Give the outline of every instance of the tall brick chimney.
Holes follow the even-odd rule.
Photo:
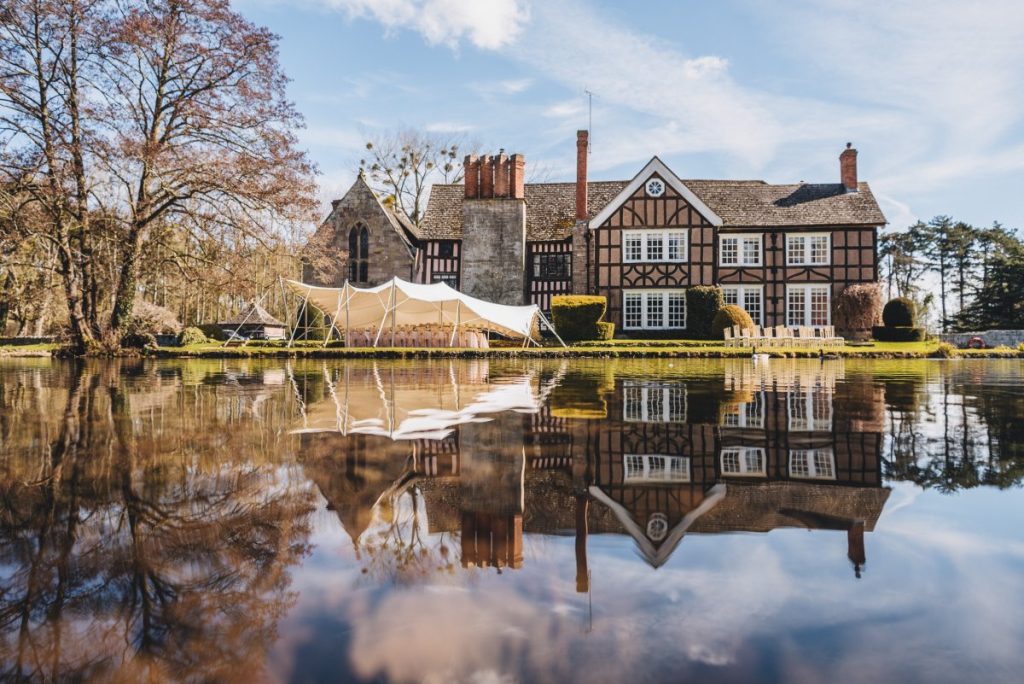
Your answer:
[[[479,196],[482,198],[490,198],[494,196],[494,169],[493,158],[489,155],[482,155],[480,162],[480,181]]]
[[[464,190],[465,198],[469,199],[476,198],[479,192],[479,181],[480,171],[478,158],[474,155],[467,155],[464,159]]]
[[[841,181],[847,192],[858,192],[857,167],[857,150],[852,147],[852,143],[848,142],[845,149],[840,156]]]
[[[513,154],[509,160],[509,196],[513,199],[525,199],[525,157],[521,154]]]
[[[576,213],[575,217],[577,221],[584,221],[588,219],[588,189],[587,184],[588,130],[577,130],[576,172],[576,182],[575,201]]]

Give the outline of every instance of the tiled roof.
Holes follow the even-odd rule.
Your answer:
[[[841,184],[795,184],[773,185],[761,181],[683,180],[684,184],[723,220],[723,227],[766,227],[846,225],[883,225],[886,221],[867,183],[859,183],[859,192],[847,193]],[[540,183],[525,185],[528,240],[559,240],[568,237],[574,224],[575,208],[575,183]],[[417,232],[421,239],[462,239],[463,185],[433,185],[423,220]],[[601,181],[588,183],[590,215],[595,215],[618,195],[630,181]]]
[[[285,327],[285,324],[268,313],[264,308],[257,303],[254,304],[244,309],[238,314],[224,321],[217,323],[221,326],[262,325],[278,327]]]

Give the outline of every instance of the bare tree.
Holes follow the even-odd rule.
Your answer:
[[[9,143],[0,157],[4,180],[24,185],[46,209],[48,221],[40,232],[56,246],[73,336],[85,348],[101,340],[116,347],[129,326],[147,242],[154,231],[170,231],[233,246],[268,244],[314,214],[313,166],[297,148],[294,132],[303,120],[285,96],[286,79],[277,60],[277,37],[232,11],[227,0],[102,0],[53,2],[0,0],[0,132]],[[109,302],[101,300],[100,275],[109,279]]]
[[[460,157],[460,148],[465,146],[461,136],[448,136],[411,129],[387,132],[371,136],[366,145],[367,157],[360,160],[359,171],[386,200],[406,214],[417,227],[422,219],[429,188],[433,183],[459,183],[463,177],[462,161]]]

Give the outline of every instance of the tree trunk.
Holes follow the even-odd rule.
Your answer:
[[[125,242],[123,256],[115,294],[113,309],[111,316],[109,336],[112,343],[119,345],[130,323],[135,300],[139,274],[139,255],[141,243],[141,230],[136,227],[132,227]]]

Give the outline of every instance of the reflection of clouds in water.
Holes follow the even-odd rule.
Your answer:
[[[594,536],[590,545],[593,580],[593,628],[587,633],[587,597],[572,591],[572,538],[526,536],[524,552],[529,560],[523,571],[458,571],[452,576],[431,576],[429,583],[386,590],[362,582],[346,551],[332,552],[341,567],[322,566],[309,574],[304,566],[295,583],[304,592],[288,624],[317,623],[317,614],[329,614],[352,638],[347,652],[336,654],[340,663],[350,663],[357,677],[404,681],[507,681],[535,677],[553,680],[635,681],[707,666],[722,666],[757,679],[763,658],[770,657],[777,677],[789,681],[878,682],[899,671],[905,680],[950,681],[969,677],[977,665],[998,669],[1018,662],[1017,648],[1023,636],[1017,612],[1021,597],[1019,544],[982,543],[963,530],[942,530],[918,521],[890,521],[890,527],[871,536],[876,561],[864,581],[853,581],[845,560],[845,536],[833,533],[791,530],[762,535],[688,536],[667,566],[655,571],[633,557],[626,537]],[[906,577],[906,568],[923,561],[947,569],[951,576]],[[952,669],[948,658],[935,658],[934,643],[963,643]],[[979,570],[990,582],[971,585]],[[305,639],[324,639],[328,635],[305,632]]]

